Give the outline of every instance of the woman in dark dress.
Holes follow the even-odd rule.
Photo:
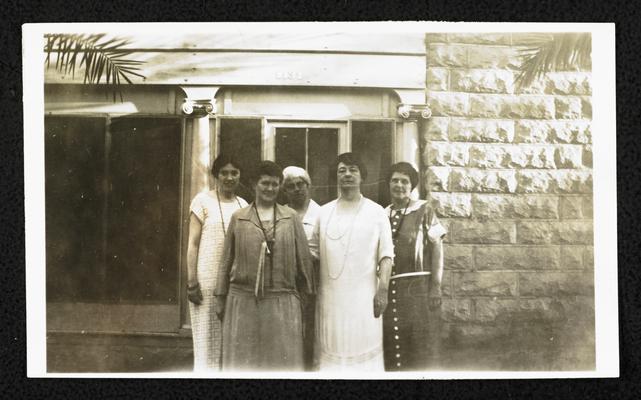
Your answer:
[[[441,307],[441,283],[443,271],[443,260],[442,239],[446,232],[435,215],[433,210],[425,200],[415,200],[410,197],[411,193],[418,183],[418,173],[409,163],[401,162],[391,166],[388,180],[392,202],[386,209],[391,224],[395,255],[389,290],[389,305],[384,314],[384,346],[385,366],[387,371],[422,370],[428,368],[428,359],[432,350],[430,340],[430,324],[437,324],[439,321],[430,321],[430,316]]]

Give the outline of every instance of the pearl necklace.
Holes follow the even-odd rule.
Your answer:
[[[349,228],[344,231],[343,233],[336,237],[333,237],[328,234],[328,230],[330,223],[338,205],[338,200],[331,212],[325,229],[325,237],[330,240],[340,240],[348,231],[349,234],[347,242],[346,249],[344,253],[343,259],[340,271],[338,275],[332,276],[328,267],[328,274],[329,278],[333,280],[337,280],[341,276],[344,271],[348,254],[355,222],[359,214],[363,204],[363,196],[361,195],[356,213],[352,219]],[[324,254],[325,259],[327,260],[327,246],[323,246]]]

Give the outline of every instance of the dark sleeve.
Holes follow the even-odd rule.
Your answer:
[[[235,233],[236,235],[235,227],[237,223],[236,213],[235,212],[232,216],[225,240],[221,263],[217,271],[217,278],[214,290],[214,295],[221,296],[227,295],[229,286],[230,275],[230,271],[234,262],[235,256]]]
[[[302,223],[296,213],[293,216],[295,250],[296,254],[296,285],[299,293],[310,294],[315,294],[315,286],[311,253],[310,253],[307,240]]]

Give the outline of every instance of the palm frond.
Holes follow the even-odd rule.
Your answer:
[[[106,88],[111,87],[113,91],[113,99],[116,100],[116,90],[119,94],[122,102],[121,79],[132,85],[134,77],[145,79],[146,77],[138,72],[140,68],[146,62],[128,58],[134,52],[123,46],[130,44],[130,40],[125,38],[108,38],[105,33],[98,34],[45,34],[46,68],[51,68],[55,53],[55,63],[54,68],[59,72],[65,74],[71,73],[73,78],[77,68],[84,68],[83,84],[97,84],[104,83]]]
[[[530,41],[526,43],[526,47],[520,51],[521,64],[519,73],[516,79],[516,84],[518,91],[528,86],[548,72],[557,70],[588,69],[591,65],[591,33],[558,33],[556,34],[533,34]]]

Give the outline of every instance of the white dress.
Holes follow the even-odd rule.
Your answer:
[[[390,223],[382,207],[367,198],[362,198],[357,212],[340,218],[336,213],[336,200],[321,207],[319,218],[314,231],[311,248],[314,255],[320,258],[320,280],[317,301],[315,341],[316,361],[321,371],[384,371],[382,317],[374,318],[373,301],[377,287],[377,266],[383,257],[394,257]]]
[[[216,316],[214,305],[214,289],[216,282],[217,271],[219,267],[224,246],[224,233],[221,221],[221,213],[224,223],[225,229],[227,229],[233,212],[247,205],[246,201],[239,197],[229,202],[221,201],[219,206],[215,192],[202,192],[195,196],[191,203],[190,210],[198,219],[201,223],[201,234],[197,262],[197,275],[203,297],[201,304],[197,306],[189,301],[194,355],[194,370],[220,370],[222,339],[222,329],[220,320]]]

